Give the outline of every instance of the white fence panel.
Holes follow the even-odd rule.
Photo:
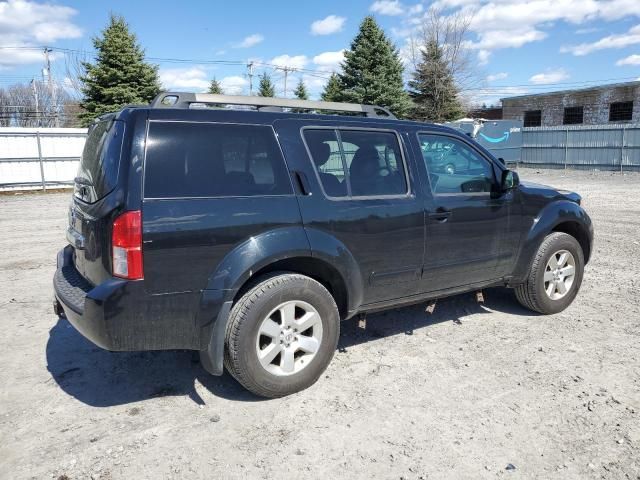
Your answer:
[[[6,127],[0,129],[0,189],[11,189],[38,186],[42,188],[47,185],[71,184],[78,168],[78,163],[84,146],[87,130],[78,128],[18,128]]]

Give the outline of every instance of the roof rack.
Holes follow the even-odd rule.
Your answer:
[[[383,107],[372,105],[332,102],[302,100],[271,97],[249,96],[238,96],[198,93],[183,92],[162,92],[154,98],[150,104],[152,108],[191,108],[193,104],[206,105],[234,105],[253,106],[260,110],[268,110],[275,107],[310,110],[321,110],[335,112],[345,112],[362,114],[367,117],[382,117],[392,119],[396,118],[389,110]]]

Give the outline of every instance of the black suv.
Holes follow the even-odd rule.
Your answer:
[[[519,301],[528,308],[548,315],[565,309],[577,295],[592,250],[593,228],[577,194],[519,181],[518,176],[465,134],[443,126],[397,120],[384,109],[371,106],[252,97],[232,97],[202,94],[164,93],[149,106],[128,108],[97,119],[91,127],[81,161],[69,216],[68,245],[59,252],[55,277],[55,310],[98,346],[115,351],[181,349],[198,350],[205,369],[220,376],[224,366],[241,384],[258,395],[277,398],[313,385],[329,363],[338,343],[340,319],[492,286],[514,287]],[[454,152],[462,159],[453,171],[440,168],[433,152]],[[321,109],[350,115],[319,115]]]

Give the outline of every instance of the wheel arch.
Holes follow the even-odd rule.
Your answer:
[[[554,226],[550,233],[553,232],[559,232],[568,234],[575,238],[580,245],[583,251],[585,264],[589,261],[591,254],[591,243],[588,232],[584,225],[576,221],[563,221]]]
[[[566,233],[574,237],[582,247],[584,255],[585,263],[590,259],[592,250],[593,227],[589,217],[581,206],[574,202],[567,200],[559,200],[546,205],[533,220],[530,228],[523,239],[519,255],[510,284],[518,284],[527,279],[529,270],[539,246],[547,235],[554,232]]]
[[[325,287],[334,298],[342,320],[348,316],[349,306],[349,293],[345,280],[337,269],[329,263],[316,257],[308,256],[296,256],[287,258],[280,259],[266,265],[252,274],[238,290],[233,299],[233,304],[262,278],[270,274],[277,272],[301,274],[309,277],[317,281]]]

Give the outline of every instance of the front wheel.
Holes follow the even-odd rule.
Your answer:
[[[246,388],[257,395],[272,398],[285,396],[307,388],[316,381],[330,363],[338,343],[339,331],[339,314],[334,299],[324,286],[309,277],[297,274],[282,273],[265,278],[250,289],[238,300],[231,310],[226,336],[225,367]]]
[[[578,292],[582,282],[584,267],[584,255],[581,247],[575,238],[565,233],[556,232],[547,236],[540,246],[532,264],[527,281],[515,289],[517,299],[524,307],[543,314],[553,314],[564,310],[571,304]]]

